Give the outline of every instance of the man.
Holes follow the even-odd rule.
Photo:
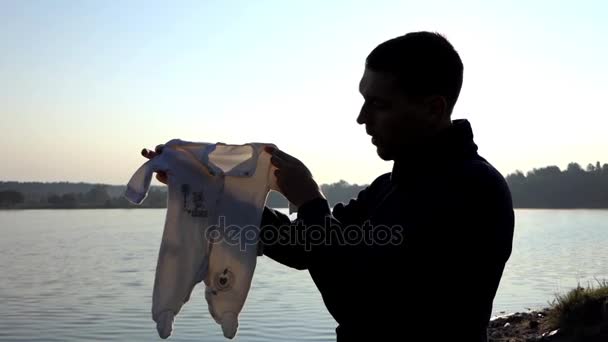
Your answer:
[[[490,163],[478,155],[471,127],[466,120],[450,120],[461,89],[463,68],[459,55],[443,36],[428,32],[413,32],[381,43],[369,54],[359,89],[365,101],[357,119],[371,137],[381,159],[394,161],[392,172],[380,176],[346,205],[339,203],[331,209],[310,172],[302,162],[280,150],[270,150],[278,184],[284,196],[298,208],[297,220],[292,223],[286,215],[265,207],[262,223],[263,253],[286,266],[308,271],[320,292],[327,308],[338,324],[336,331],[338,341],[458,341],[487,341],[487,327],[495,294],[511,251],[514,223],[514,214],[509,190],[503,177]],[[301,234],[304,238],[295,243],[276,239],[277,234],[265,234],[271,229],[278,229],[279,235]],[[319,244],[318,232],[334,235]],[[145,152],[150,158],[155,152]]]

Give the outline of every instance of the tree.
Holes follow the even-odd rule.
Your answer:
[[[20,192],[12,190],[8,190],[4,191],[0,191],[0,206],[3,207],[7,207],[9,208],[22,203],[26,200],[25,199],[24,195]]]
[[[148,194],[146,201],[148,207],[157,208],[162,208],[166,207],[167,203],[167,192],[156,189],[151,189]]]
[[[579,164],[575,162],[572,162],[568,164],[567,169],[566,171],[569,173],[580,173],[584,172],[582,168]]]
[[[50,193],[47,198],[47,202],[50,204],[55,205],[59,205],[61,202],[61,198],[59,195],[52,193]]]
[[[587,165],[585,172],[578,163],[568,163],[567,169],[562,172],[555,165],[531,170],[525,178],[519,170],[506,177],[512,196],[514,206],[521,208],[608,208],[608,163],[600,167],[599,162]]]
[[[76,194],[72,193],[66,193],[61,196],[61,205],[67,207],[75,207],[76,205]]]
[[[85,203],[99,205],[103,205],[111,199],[107,191],[107,187],[102,185],[96,185],[90,190],[84,194],[82,199]]]
[[[349,200],[357,197],[358,193],[366,187],[362,185],[360,186],[356,184],[350,184],[344,180],[338,180],[340,181],[330,184],[325,184],[321,185],[321,191],[325,194],[328,201],[331,205],[335,205],[336,203],[343,202],[348,203]]]

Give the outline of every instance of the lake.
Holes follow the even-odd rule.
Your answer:
[[[159,340],[150,312],[154,274],[165,215],[165,209],[110,210],[44,210],[0,211],[0,340],[15,341],[80,341],[84,340],[143,341]],[[608,210],[517,210],[513,253],[507,267],[494,303],[494,315],[545,307],[556,293],[581,285],[594,284],[596,280],[608,279]],[[235,341],[335,341],[335,322],[325,309],[320,296],[306,271],[298,271],[283,266],[265,257],[260,257],[246,305],[240,316],[240,326]],[[200,283],[177,317],[171,341],[226,341],[219,326],[210,318],[203,293],[203,287]],[[444,307],[437,311],[447,315],[458,313],[458,307]]]

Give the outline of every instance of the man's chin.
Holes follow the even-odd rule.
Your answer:
[[[377,146],[376,151],[378,155],[381,159],[385,161],[389,161],[394,159],[392,153],[391,153],[388,151],[379,146]]]

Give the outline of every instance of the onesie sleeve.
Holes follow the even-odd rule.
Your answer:
[[[141,204],[146,197],[150,186],[153,173],[159,171],[168,171],[167,164],[163,154],[161,154],[149,160],[137,169],[137,170],[132,176],[127,185],[124,195],[129,201],[135,204]]]

